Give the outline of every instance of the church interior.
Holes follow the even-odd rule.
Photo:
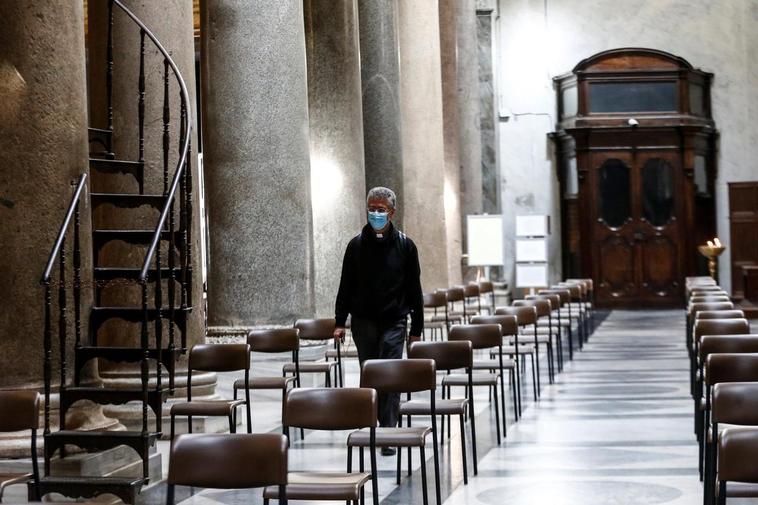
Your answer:
[[[222,505],[297,503],[484,505],[623,505],[758,504],[758,302],[758,60],[758,0],[1,0],[0,10],[0,284],[6,289],[0,314],[0,503],[60,503]],[[403,294],[393,298],[402,339],[397,356],[366,354],[366,308],[353,301],[345,323],[336,302],[348,267],[347,243],[384,244],[384,229],[417,259],[421,292],[402,276]],[[399,274],[362,251],[358,286],[371,300]]]

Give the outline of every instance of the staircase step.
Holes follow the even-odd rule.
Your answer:
[[[94,269],[94,275],[96,280],[102,280],[127,279],[137,280],[141,271],[141,268],[115,267],[98,267]],[[157,280],[158,272],[155,268],[148,271],[148,280],[153,281]],[[160,269],[160,276],[164,279],[169,278],[171,272],[169,268],[165,267]],[[180,279],[182,269],[179,267],[174,267],[174,279]],[[192,269],[188,268],[187,277],[191,279]]]
[[[122,389],[91,387],[82,387],[74,386],[60,389],[60,409],[65,413],[71,405],[80,400],[88,400],[101,405],[119,405],[134,401],[142,402],[142,390],[138,388]],[[168,389],[163,388],[157,390],[153,387],[148,388],[148,405],[153,411],[157,418],[157,426],[161,426],[162,418],[162,406],[168,397],[169,393]]]
[[[54,477],[41,477],[39,484],[41,497],[50,493],[58,493],[64,496],[74,498],[92,498],[104,494],[112,494],[118,497],[125,503],[134,505],[138,492],[148,483],[148,479],[140,477]],[[34,490],[34,484],[30,482],[29,486],[30,496]]]
[[[91,152],[91,154],[103,156],[108,159],[112,159],[114,156],[112,152],[108,151],[108,147],[112,145],[112,139],[113,133],[111,129],[95,128],[88,128],[88,139],[89,143],[97,143],[103,147],[103,151],[99,152]]]
[[[67,445],[74,445],[88,452],[101,451],[124,445],[134,449],[143,460],[148,458],[150,449],[162,434],[157,432],[127,431],[89,431],[63,430],[45,435],[45,449],[47,457],[52,457],[55,451]]]
[[[139,307],[92,307],[90,314],[90,335],[93,343],[96,347],[97,343],[98,331],[105,321],[112,319],[120,319],[126,321],[135,323],[142,322],[144,315],[143,309]],[[190,306],[185,309],[179,308],[175,308],[173,314],[173,321],[180,333],[180,348],[186,347],[186,327],[188,316],[192,309]],[[147,317],[149,322],[155,321],[159,314],[158,310],[154,308],[150,308],[147,312]],[[164,308],[160,310],[160,317],[165,320],[170,318],[171,314],[168,308]],[[177,303],[179,300],[179,295],[177,292]]]
[[[91,193],[90,197],[93,209],[103,204],[111,204],[121,208],[137,208],[141,206],[150,206],[158,210],[162,210],[165,200],[164,196],[160,194],[140,194],[118,193]]]
[[[112,241],[122,241],[134,245],[140,245],[149,246],[153,238],[155,230],[122,230],[113,229],[113,230],[98,229],[93,231],[92,235],[95,267],[99,267],[98,263],[99,251],[107,244]],[[175,229],[174,234],[175,248],[183,247],[183,231]],[[170,232],[166,230],[161,232],[161,240],[169,240]],[[165,258],[165,246],[162,250]]]
[[[142,349],[138,348],[122,347],[88,346],[75,347],[76,362],[75,360],[76,376],[75,383],[78,383],[78,374],[87,362],[92,359],[101,358],[113,362],[121,363],[123,362],[134,363],[142,361],[144,355]],[[165,348],[161,350],[161,361],[163,365],[169,373],[170,387],[173,385],[171,379],[174,376],[176,363],[180,355],[185,353],[186,349],[175,348],[173,349]],[[157,360],[159,352],[157,348],[150,348],[148,354],[150,359]]]
[[[114,174],[118,173],[132,175],[139,184],[140,193],[142,193],[144,180],[144,162],[127,160],[106,159],[96,158],[89,158],[89,164],[91,169],[106,174]]]

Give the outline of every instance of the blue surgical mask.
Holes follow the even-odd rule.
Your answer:
[[[368,211],[368,220],[373,229],[377,231],[382,229],[386,226],[388,222],[388,218],[389,214],[385,212],[374,212]]]

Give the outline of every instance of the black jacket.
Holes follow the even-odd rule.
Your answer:
[[[343,261],[341,279],[335,307],[336,326],[343,328],[349,313],[356,317],[388,322],[395,321],[411,314],[411,322],[410,335],[420,336],[423,329],[423,297],[420,279],[420,269],[417,248],[411,239],[391,225],[382,238],[377,238],[370,225],[366,225],[360,234],[352,239],[348,244]]]

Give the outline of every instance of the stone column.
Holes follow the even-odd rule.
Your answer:
[[[85,54],[82,3],[41,0],[33,2],[0,2],[0,156],[0,234],[3,249],[0,282],[4,290],[3,309],[0,313],[0,340],[3,350],[0,354],[0,389],[41,389],[43,384],[43,341],[44,293],[39,281],[73,193],[71,183],[88,170]],[[89,202],[86,193],[80,204],[82,271],[84,285],[91,285],[91,231]],[[101,409],[94,408],[77,414],[78,427],[92,429],[112,427],[117,422],[103,418]],[[28,455],[29,440],[22,437],[14,440],[0,440],[0,457]],[[83,289],[82,308],[85,316],[91,304],[90,289]],[[73,332],[69,332],[70,341],[69,360],[73,355]],[[70,267],[72,257],[70,240],[67,248]],[[57,330],[53,343],[57,349]]]
[[[400,107],[400,77],[398,43],[398,0],[358,0],[360,48],[363,116],[366,182],[367,189],[377,186],[387,186],[397,193],[399,209],[394,220],[399,227],[404,225],[405,205]]]
[[[365,183],[363,137],[363,126],[357,7],[357,0],[306,0],[304,4],[309,106],[311,180],[313,213],[314,273],[316,312],[321,318],[334,316],[334,305],[340,279],[343,255],[348,241],[357,234],[365,222]]]
[[[405,230],[418,246],[422,271],[422,285],[425,291],[448,287],[449,283],[448,272],[444,198],[445,164],[444,153],[439,16],[437,0],[405,0],[399,3],[399,20],[401,75],[401,115],[403,138],[402,146]]]
[[[201,5],[202,37],[203,135],[210,245],[208,312],[210,326],[248,326],[264,324],[292,324],[295,318],[312,316],[314,312],[311,185],[309,158],[308,107],[303,5],[297,0],[208,0]]]
[[[493,57],[494,1],[477,0],[477,32],[478,47],[477,52],[479,91],[479,102],[481,146],[481,175],[483,195],[482,202],[482,211],[493,214],[499,213],[501,208],[499,192],[499,173],[497,157],[498,148],[497,133],[497,110],[495,90],[495,78]]]
[[[122,0],[125,6],[139,18],[164,46],[176,64],[186,84],[192,112],[191,167],[193,171],[192,288],[193,308],[187,323],[187,347],[204,342],[206,336],[200,248],[200,218],[201,214],[197,154],[197,106],[195,84],[195,58],[192,2],[147,2],[143,0]],[[139,154],[138,84],[140,49],[140,29],[119,7],[113,7],[113,151],[117,160],[138,160]],[[144,145],[145,154],[144,193],[162,194],[164,176],[163,159],[164,57],[146,36],[145,43],[145,100]],[[88,81],[90,126],[105,128],[107,123],[106,67],[107,59],[108,1],[90,0],[88,4]],[[156,209],[144,206],[133,210],[103,205],[93,215],[94,227],[105,229],[155,229],[160,212]],[[174,175],[178,161],[180,110],[179,86],[169,70],[170,144],[168,169],[169,179]],[[141,266],[148,247],[141,248],[116,242],[107,245],[100,255],[99,264],[105,266]],[[100,333],[102,345],[139,346],[139,324],[127,324],[118,320],[107,321]],[[134,387],[140,380],[138,366],[131,364],[113,364],[101,362],[100,376],[109,387]],[[141,289],[136,283],[131,285],[116,284],[103,288],[100,303],[105,306],[141,306]],[[138,193],[137,183],[131,176],[99,173],[92,171],[93,191],[105,192]],[[141,426],[141,410],[127,406],[106,406],[106,411],[117,416],[129,427]],[[217,376],[207,373],[193,377],[193,395],[213,395]],[[177,392],[173,398],[184,398],[186,383],[186,356],[176,369]],[[162,252],[162,266],[167,267],[167,250],[164,241]],[[164,283],[163,296],[167,304],[167,284]],[[164,344],[168,332],[164,325]]]

